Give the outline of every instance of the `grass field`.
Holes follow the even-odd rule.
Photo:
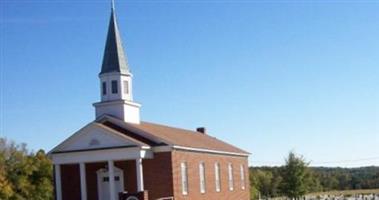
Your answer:
[[[379,187],[378,189],[374,189],[356,190],[351,190],[333,191],[319,192],[306,194],[305,197],[310,198],[314,197],[313,198],[326,195],[335,196],[345,196],[345,197],[357,195],[366,195],[375,194],[379,194]],[[270,198],[270,200],[288,200],[288,198],[284,197],[277,197],[273,198]]]
[[[365,194],[379,194],[379,189],[369,189],[365,190],[350,190],[336,191],[332,191],[320,192],[307,194],[307,196],[310,195],[308,196],[329,195],[344,195],[344,196],[348,195]]]

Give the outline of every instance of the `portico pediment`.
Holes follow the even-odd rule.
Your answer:
[[[136,140],[116,131],[96,122],[92,122],[81,129],[75,133],[70,137],[53,149],[51,153],[76,151],[96,149],[103,149],[121,147],[135,147],[148,146],[141,142]]]

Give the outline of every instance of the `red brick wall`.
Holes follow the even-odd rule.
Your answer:
[[[229,156],[176,150],[172,152],[155,153],[153,159],[143,159],[143,167],[145,190],[149,191],[149,200],[153,200],[164,197],[174,196],[176,200],[250,200],[249,191],[248,161],[246,157]],[[63,200],[80,200],[80,175],[79,164],[74,165],[61,165],[62,181],[62,188]],[[119,161],[115,162],[115,166],[123,170],[124,174],[125,191],[133,193],[137,192],[137,186],[135,162],[133,159],[128,161]],[[89,200],[98,200],[97,193],[97,170],[105,167],[107,163],[104,162],[100,163],[86,163],[86,170],[87,194]],[[180,165],[181,162],[186,162],[188,170],[188,195],[182,195]],[[199,174],[199,162],[205,162],[206,192],[203,194],[200,193]],[[214,166],[215,162],[220,163],[221,192],[216,192],[215,187],[215,179]],[[234,190],[229,192],[228,181],[228,163],[233,163]],[[242,163],[245,168],[245,190],[241,190],[240,166]]]
[[[136,165],[134,160],[129,160],[127,161],[121,161],[115,162],[115,166],[123,170],[124,174],[124,185],[125,191],[132,193],[138,192],[137,191],[137,182],[136,169]]]
[[[65,200],[80,200],[81,198],[80,183],[80,175],[79,164],[71,164],[69,165],[61,165],[61,175],[62,195],[62,199]]]
[[[98,200],[97,181],[97,176],[96,171],[102,168],[105,168],[106,164],[106,162],[101,162],[103,163],[87,163],[86,166],[86,174],[87,192],[87,198],[90,200]]]
[[[248,170],[248,162],[247,157],[227,156],[212,154],[193,152],[175,150],[172,154],[174,187],[175,200],[250,200],[250,194]],[[188,178],[188,194],[183,196],[182,191],[180,165],[181,162],[187,162]],[[205,173],[206,191],[203,195],[200,191],[199,164],[200,162],[204,162],[205,166]],[[217,161],[220,165],[221,192],[216,192],[215,179],[215,174],[214,165]],[[229,192],[228,182],[228,163],[233,164],[233,170],[234,190]],[[241,184],[240,165],[242,164],[245,168],[245,190],[242,189]]]
[[[172,164],[171,156],[171,152],[164,152],[160,153],[155,153],[153,159],[143,159],[143,166],[144,180],[145,190],[148,190],[149,200],[153,200],[164,197],[173,196],[173,181],[171,162]]]

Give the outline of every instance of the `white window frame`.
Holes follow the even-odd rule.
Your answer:
[[[188,174],[187,170],[188,172],[187,163],[185,162],[181,162],[180,167],[181,173],[181,177],[182,193],[184,195],[188,195]]]
[[[241,189],[244,190],[245,190],[246,185],[245,180],[245,168],[243,164],[241,164],[240,167],[240,174],[241,178],[240,176],[241,184]]]
[[[200,162],[199,165],[199,177],[200,193],[204,194],[206,191],[206,185],[205,170],[205,164],[204,162]]]
[[[216,192],[220,192],[221,190],[221,186],[220,171],[220,165],[217,161],[214,166],[215,172],[215,186]]]
[[[231,163],[229,163],[228,166],[228,182],[229,190],[232,191],[234,190],[234,186],[233,173],[233,167]]]

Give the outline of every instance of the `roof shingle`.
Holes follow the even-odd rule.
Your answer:
[[[243,150],[225,142],[218,139],[209,135],[201,133],[194,131],[188,130],[156,124],[148,122],[141,122],[141,124],[127,124],[144,132],[152,135],[174,145],[185,147],[194,148],[204,149],[218,151],[222,151],[234,153],[249,154],[249,153]]]

